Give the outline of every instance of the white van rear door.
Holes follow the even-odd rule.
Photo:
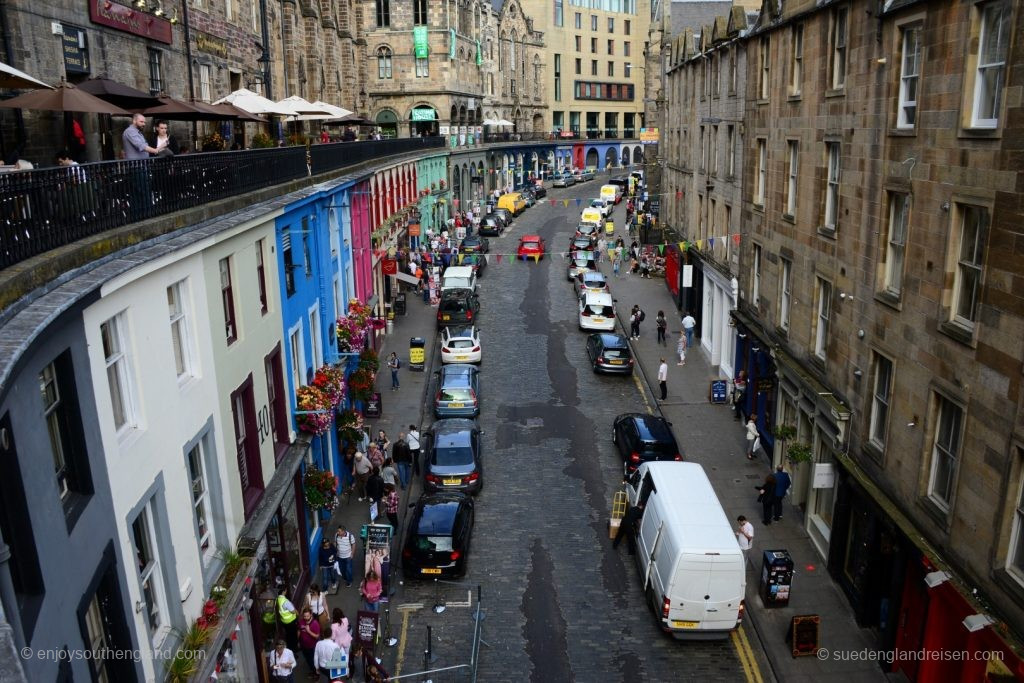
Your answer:
[[[710,579],[714,565],[714,556],[694,553],[683,553],[680,557],[669,591],[670,608],[668,625],[673,628],[682,629],[702,629],[705,618],[705,597],[708,593]]]
[[[745,574],[742,554],[713,555],[713,565],[708,586],[708,599],[705,604],[705,615],[701,629],[727,630],[735,627],[739,613],[740,606],[745,594]]]

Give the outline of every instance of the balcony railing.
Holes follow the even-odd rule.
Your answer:
[[[483,137],[485,143],[496,143],[526,141],[570,142],[574,140],[587,139],[630,139],[635,137],[635,129],[629,128],[623,130],[624,135],[619,135],[619,129],[610,128],[608,129],[590,129],[584,134],[577,130],[565,130],[554,132],[527,132],[519,133],[508,131],[485,132]]]
[[[0,270],[40,254],[128,224],[220,201],[287,182],[398,154],[445,147],[446,137],[436,136],[316,145],[292,147],[192,154],[142,160],[97,162],[75,166],[0,173]],[[485,143],[525,141],[572,141],[555,133],[496,133],[484,134]],[[597,137],[612,139],[616,131],[610,128]]]

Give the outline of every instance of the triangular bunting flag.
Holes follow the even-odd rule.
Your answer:
[[[732,235],[732,237],[734,245],[739,246],[741,237],[739,233]]]
[[[678,243],[678,245],[681,251],[686,251],[686,241],[682,241]]]
[[[556,204],[556,200],[555,199],[551,199],[550,202],[550,204],[553,208]]]
[[[714,247],[715,238],[709,238],[708,240],[709,248],[713,249]]]
[[[458,261],[459,265],[462,265],[464,257],[464,256],[465,255],[460,253],[458,256]]]
[[[459,206],[460,200],[458,199],[453,199],[453,204],[455,208],[458,208]]]
[[[702,250],[703,248],[703,240],[698,240],[697,239],[696,244],[698,250]]]
[[[567,208],[569,205],[569,201],[568,199],[564,199],[563,202],[563,206]]]
[[[496,259],[496,263],[501,263],[502,257],[502,255],[501,254],[497,254],[495,255]]]
[[[682,191],[677,191],[676,194],[676,199],[679,200],[682,198]]]
[[[535,262],[535,263],[539,262],[539,254],[534,253],[533,255]]]
[[[665,245],[663,244],[659,244],[658,247],[659,251],[659,255],[663,255],[664,253]]]
[[[581,198],[577,198],[575,199],[576,205],[578,208],[581,204],[582,200]]]

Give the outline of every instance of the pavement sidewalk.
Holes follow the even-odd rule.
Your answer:
[[[721,378],[717,367],[711,366],[698,342],[687,353],[685,366],[677,366],[676,343],[681,329],[680,316],[662,279],[623,274],[609,280],[624,333],[629,330],[628,317],[633,304],[639,304],[646,314],[639,339],[630,342],[652,407],[670,421],[687,460],[703,465],[731,522],[742,514],[756,526],[753,546],[748,555],[746,602],[746,631],[752,626],[767,656],[770,670],[762,672],[784,682],[839,680],[847,682],[887,680],[877,662],[864,660],[865,654],[875,652],[873,633],[857,626],[847,600],[826,570],[826,563],[814,547],[803,527],[804,511],[784,501],[783,519],[764,526],[756,487],[773,468],[764,455],[750,462],[745,456],[746,448],[742,423],[734,420],[731,405],[711,405],[708,400],[709,381]],[[787,549],[796,565],[791,599],[787,607],[765,608],[758,594],[763,550]],[[792,616],[814,614],[821,616],[819,644],[825,655],[793,658],[786,637]],[[659,362],[663,356],[668,364],[668,399],[662,403],[656,379]],[[669,322],[666,346],[658,345],[655,320],[658,311],[663,309]],[[862,658],[850,662],[851,653]],[[847,653],[837,659],[835,652]]]

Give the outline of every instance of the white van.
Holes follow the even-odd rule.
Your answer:
[[[609,184],[601,186],[600,195],[602,199],[604,199],[613,205],[618,204],[621,200],[622,191],[620,185]]]
[[[641,465],[629,478],[626,489],[630,505],[640,505],[644,509],[638,527],[636,557],[646,598],[662,628],[678,639],[724,639],[741,623],[744,612],[745,578],[745,559],[736,539],[733,529],[702,467],[695,462],[649,462]]]
[[[440,289],[442,293],[447,290],[452,289],[469,289],[476,292],[477,280],[474,268],[470,266],[449,266],[444,272],[442,277]]]

